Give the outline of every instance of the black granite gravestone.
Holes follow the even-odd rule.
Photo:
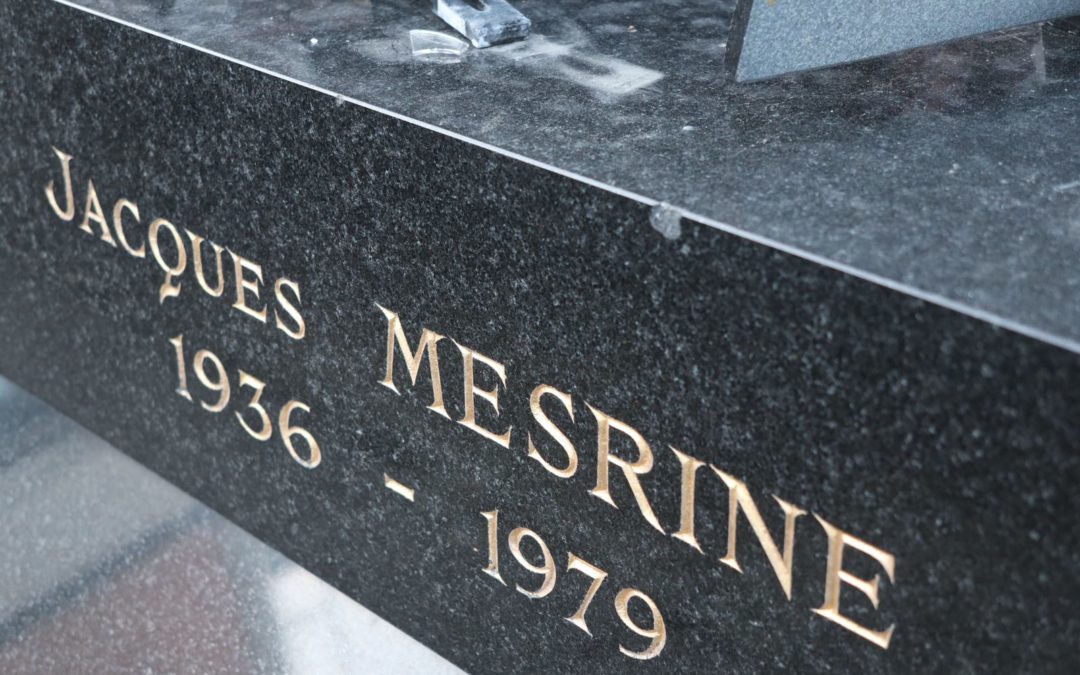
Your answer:
[[[529,40],[443,60],[413,58],[407,31],[440,29],[424,2],[129,2],[34,2],[0,7],[0,191],[5,219],[0,254],[0,371],[470,672],[1071,672],[1077,665],[1079,454],[1080,159],[1066,139],[1080,132],[1077,44],[1034,27],[754,86],[721,79],[727,10],[710,1],[677,3],[664,17],[616,3],[515,3],[534,23]]]

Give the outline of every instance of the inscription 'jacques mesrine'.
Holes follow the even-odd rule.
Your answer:
[[[621,481],[631,492],[637,512],[652,529],[706,555],[696,533],[698,485],[705,479],[717,479],[727,492],[726,549],[717,561],[741,573],[737,552],[737,532],[740,514],[746,519],[788,602],[792,600],[795,546],[801,520],[807,510],[774,496],[783,517],[783,536],[778,545],[749,488],[741,479],[672,445],[658,458],[647,439],[636,428],[584,401],[595,426],[595,475],[589,494],[618,509],[611,485]],[[63,194],[59,197],[55,180],[45,185],[45,197],[54,214],[63,222],[79,222],[77,229],[138,259],[150,255],[165,276],[157,294],[159,305],[182,294],[184,279],[192,269],[198,287],[212,298],[222,297],[231,284],[232,309],[244,316],[274,327],[293,340],[302,340],[308,331],[300,309],[300,284],[282,276],[272,283],[273,300],[263,299],[264,267],[185,228],[183,232],[165,218],[154,218],[142,232],[139,205],[125,197],[115,200],[108,220],[93,181],[88,179],[80,213],[71,168],[72,156],[53,147],[63,179]],[[579,449],[549,413],[560,408],[575,426],[573,396],[548,383],[533,387],[527,405],[536,429],[525,432],[498,425],[501,392],[505,391],[509,373],[502,363],[450,339],[456,349],[450,350],[443,336],[421,325],[417,340],[411,342],[397,312],[375,303],[386,322],[385,369],[378,383],[398,394],[402,374],[416,387],[424,366],[432,390],[429,410],[505,449],[517,447],[545,471],[562,480],[574,477],[579,471]],[[175,356],[175,394],[213,415],[231,410],[240,429],[259,442],[268,442],[276,436],[295,462],[309,471],[323,467],[324,448],[298,417],[312,411],[306,403],[291,399],[273,414],[262,398],[267,383],[245,369],[229,369],[209,347],[189,348],[182,333],[167,339]],[[824,601],[811,611],[884,649],[888,649],[896,626],[869,626],[846,615],[840,599],[844,585],[864,595],[875,609],[879,606],[881,574],[865,579],[845,569],[845,556],[858,553],[882,568],[890,583],[895,583],[895,556],[813,515],[826,535]],[[621,653],[637,659],[655,658],[663,649],[667,637],[661,610],[649,595],[635,588],[623,588],[615,598],[615,609],[622,622],[638,635],[653,639],[648,648],[638,652],[620,645]],[[545,579],[537,590],[517,589],[534,599],[545,596],[556,584],[553,558],[540,534],[519,526],[510,533],[509,550],[522,566]],[[439,350],[456,352],[462,371],[462,417],[453,421],[446,405],[441,372],[446,355]],[[658,516],[645,487],[651,482],[667,480],[679,484],[678,522],[665,524]],[[588,633],[585,614],[607,572],[570,552],[568,570],[584,574],[593,581],[578,611],[566,620]],[[498,510],[481,513],[488,526],[489,565],[482,571],[504,583],[499,573]],[[628,610],[631,599],[644,604],[653,614],[653,624],[646,628],[635,623]],[[523,540],[531,540],[544,552],[545,566],[531,565],[519,551]],[[490,390],[477,385],[477,370],[488,370],[482,377],[502,384]],[[387,484],[412,501],[413,490],[386,477]],[[614,447],[630,444],[636,454],[630,459]],[[206,246],[213,252],[213,268],[205,262]],[[195,393],[189,383],[189,370],[201,389]],[[227,251],[233,265],[222,264]]]
[[[653,474],[656,461],[651,445],[637,429],[586,402],[596,426],[596,459],[595,484],[588,493],[618,509],[610,490],[612,480],[625,480],[643,520],[656,530],[671,537],[701,553],[705,552],[696,535],[696,497],[700,471],[705,469],[723,483],[728,493],[727,534],[726,551],[718,562],[742,572],[737,556],[737,523],[742,512],[766,556],[788,601],[792,598],[793,562],[798,520],[808,512],[780,498],[774,497],[784,516],[784,532],[781,546],[770,532],[746,483],[718,467],[700,460],[673,446],[668,447],[678,464],[680,487],[679,521],[675,527],[665,527],[656,514],[641,481],[673,479]],[[844,569],[844,559],[848,550],[856,551],[878,562],[891,583],[895,583],[895,556],[843,530],[814,514],[827,537],[824,602],[812,611],[884,649],[888,649],[896,625],[880,629],[861,624],[842,613],[841,590],[845,584],[865,595],[876,609],[879,604],[880,574],[866,580]],[[507,450],[522,435],[510,426],[495,429],[479,424],[476,409],[480,402],[491,407],[487,418],[499,418],[500,393],[506,386],[508,375],[504,364],[450,339],[459,355],[463,372],[462,417],[454,421]],[[432,396],[429,410],[451,421],[445,404],[439,346],[445,337],[423,327],[414,345],[410,343],[398,313],[378,304],[387,322],[385,370],[381,384],[400,395],[395,379],[397,355],[401,355],[409,380],[415,386],[426,361]],[[552,420],[543,406],[560,405],[575,424],[572,395],[546,383],[533,388],[528,403],[531,416],[552,446],[541,452],[539,435],[524,433],[524,451],[546,471],[567,480],[578,472],[578,450],[563,429]],[[612,453],[612,434],[623,434],[638,451],[632,460]],[[488,368],[502,385],[491,390],[476,386],[477,368]]]

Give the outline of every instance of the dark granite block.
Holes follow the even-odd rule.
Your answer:
[[[376,612],[472,672],[1072,672],[1078,665],[1078,555],[1080,364],[1076,354],[745,239],[469,143],[57,4],[37,1],[25,8],[0,7],[0,197],[5,208],[0,260],[0,370]],[[887,649],[818,613],[829,590],[827,529],[819,518],[859,539],[844,550],[843,568],[858,578],[880,577],[879,606],[851,583],[842,583],[839,612],[872,631],[895,627]],[[396,312],[413,349],[425,328],[436,333],[445,417],[434,412],[428,360],[413,384],[398,350],[393,391],[384,385],[389,323],[382,306]],[[652,449],[653,467],[638,465],[640,494],[616,460],[609,460],[609,493],[597,488],[605,414],[631,426]],[[160,217],[172,223],[188,258],[175,297],[160,292],[167,279],[148,247],[141,259],[128,252],[114,225],[114,207],[136,252]],[[619,620],[620,590],[647,593],[663,615],[666,640],[654,659],[631,659],[652,643]],[[784,512],[770,494],[808,512],[795,521],[790,600],[747,515],[751,498],[777,548],[783,548]],[[565,467],[559,445],[530,412],[530,395],[543,383],[569,396],[569,411],[551,394],[542,407],[578,452],[575,475],[561,478],[528,454],[528,436],[556,469]],[[516,562],[507,535],[521,526],[541,535],[558,570],[550,594],[531,599],[544,580]],[[679,538],[682,464],[671,446],[722,471],[730,483],[705,465],[696,474],[696,536],[701,552]],[[192,235],[226,248],[222,297],[204,290],[194,272]],[[219,395],[199,383],[197,350],[215,353],[229,377],[230,402],[214,413]],[[571,553],[608,573],[584,616],[591,635],[570,622],[590,585],[582,565],[569,569]],[[303,403],[286,422],[311,430],[321,449],[318,465],[298,435],[291,455],[281,414],[291,400]],[[467,426],[466,354],[472,354],[476,424],[496,436],[512,426],[508,448]],[[626,463],[642,456],[642,445],[610,422],[611,454]],[[726,564],[730,495],[741,497],[736,529],[740,572]],[[502,583],[489,574],[488,525],[496,509]],[[67,215],[61,162],[53,147],[73,157],[74,213]],[[112,244],[92,217],[82,229],[91,179]],[[170,265],[177,256],[168,227],[158,223],[160,258]],[[187,398],[180,395],[174,338],[183,334]],[[647,602],[629,598],[628,621],[651,625]],[[537,542],[522,534],[521,552],[533,566],[544,559]],[[202,243],[208,288],[216,287],[214,250]],[[242,303],[265,320],[237,308],[237,269],[248,285]],[[203,380],[219,381],[213,359],[203,356]],[[476,390],[498,390],[499,413]],[[52,180],[57,210],[45,195]]]

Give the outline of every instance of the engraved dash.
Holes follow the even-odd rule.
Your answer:
[[[384,473],[384,483],[385,487],[411,501],[415,501],[415,490],[408,487]]]

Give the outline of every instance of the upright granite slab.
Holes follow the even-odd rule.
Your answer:
[[[896,0],[892,2],[869,4],[855,0],[805,0],[793,3],[779,3],[775,0],[740,0],[734,15],[727,61],[737,81],[763,79],[797,71],[831,66],[1021,25],[1030,24],[1080,13],[1080,3],[1076,0],[982,0],[976,5],[938,0]]]
[[[698,176],[700,216],[670,188],[671,154],[661,154],[652,184],[626,185],[452,130],[314,82],[298,82],[165,38],[169,26],[130,26],[47,0],[0,8],[0,195],[5,211],[0,264],[0,371],[469,672],[1070,672],[1077,667],[1080,531],[1076,526],[1080,397],[1073,259],[1080,209],[1068,176],[1080,176],[1080,158],[1064,147],[1033,147],[1032,139],[1064,138],[1080,117],[1074,78],[1024,84],[1025,92],[928,117],[915,106],[886,133],[829,139],[833,152],[766,155],[744,136],[699,148],[736,168],[738,152],[753,160],[738,186]],[[214,39],[307,49],[320,38],[288,28],[303,17],[406,12],[404,3],[297,3],[273,18],[248,3],[100,3],[96,9],[179,23],[186,13],[224,14]],[[840,157],[903,144],[909,133],[922,139],[918,156],[895,159],[893,192],[867,168],[865,193],[826,193]],[[382,62],[334,42],[310,67],[367,85],[374,99],[394,91],[373,85]],[[961,48],[999,57],[983,79],[1019,91],[1016,36]],[[875,266],[870,238],[893,256],[956,262],[958,269],[919,270],[922,289]],[[832,255],[775,240],[773,218],[803,210]],[[725,117],[757,127],[774,109],[767,90],[746,89]],[[462,125],[505,127],[525,105],[517,88]],[[786,156],[791,184],[783,206],[738,192],[778,171]],[[1028,226],[1008,257],[1006,238],[972,229],[996,213]],[[914,215],[930,221],[971,208],[968,226],[912,238]],[[899,78],[885,98],[901,97],[912,61],[886,60],[850,67]],[[470,77],[465,63],[397,65],[419,78]],[[783,147],[818,145],[818,123],[782,131]],[[973,163],[981,170],[944,188],[932,171]],[[546,133],[543,142],[571,153],[597,141]],[[608,106],[644,106],[653,82]],[[967,263],[932,245],[951,236],[953,253],[971,243]],[[617,180],[637,158],[607,157]],[[722,224],[734,220],[773,223],[754,231]],[[823,95],[805,119],[830,117]],[[1000,183],[1018,170],[1039,180]],[[713,142],[729,127],[704,123]],[[835,106],[852,104],[833,86]]]

